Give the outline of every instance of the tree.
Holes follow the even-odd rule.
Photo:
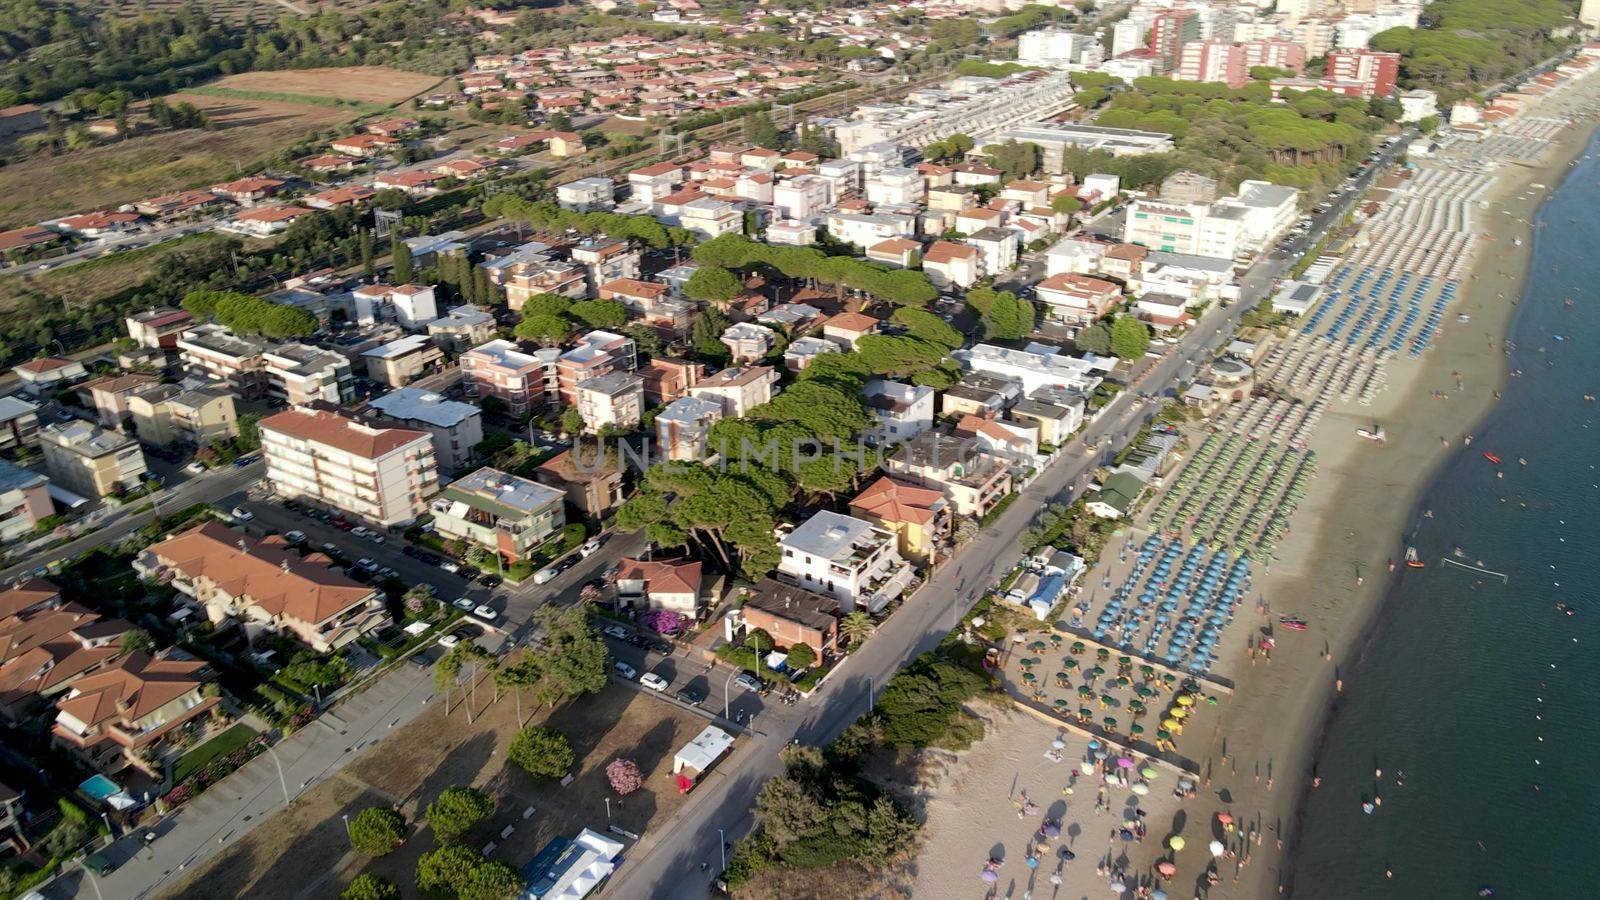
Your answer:
[[[445,789],[426,809],[426,817],[436,836],[443,843],[456,843],[461,841],[470,830],[493,812],[493,802],[485,793],[469,787],[455,786]]]
[[[1135,359],[1144,355],[1150,343],[1149,331],[1145,324],[1132,316],[1119,316],[1112,325],[1110,338],[1112,352],[1120,359]]]
[[[374,252],[373,233],[369,230],[364,228],[360,230],[359,248],[365,281],[372,282],[376,281],[374,258]]]
[[[726,316],[714,308],[703,309],[695,318],[691,330],[691,343],[698,356],[721,360],[729,355],[728,347],[720,341],[721,335],[729,326],[729,321]]]
[[[415,616],[425,615],[437,608],[438,603],[431,585],[424,583],[419,583],[408,589],[402,598],[403,606],[407,612]]]
[[[743,290],[743,282],[729,270],[720,266],[704,265],[696,269],[684,286],[684,293],[695,300],[725,302],[739,295]]]
[[[982,315],[982,319],[987,337],[1009,340],[1021,339],[1033,331],[1035,323],[1035,311],[1031,302],[1006,291],[995,293],[990,309]]]
[[[594,329],[612,329],[621,327],[627,320],[627,310],[621,303],[616,301],[588,300],[574,303],[569,311],[571,317]]]
[[[384,807],[372,807],[362,811],[350,821],[349,828],[351,844],[356,851],[365,855],[375,857],[386,855],[399,847],[405,839],[405,820],[395,809]]]
[[[361,873],[339,894],[339,900],[400,900],[401,894],[394,882],[373,873]]]
[[[638,354],[647,357],[659,356],[663,351],[663,345],[659,334],[651,327],[642,323],[634,323],[623,329],[622,333],[634,341]]]
[[[895,310],[891,317],[891,321],[906,328],[911,336],[930,343],[942,345],[950,349],[959,349],[965,342],[964,336],[952,326],[935,314],[920,309],[903,308]]]
[[[582,606],[560,607],[545,605],[536,612],[534,618],[546,635],[546,644],[539,656],[539,665],[542,676],[535,693],[537,702],[553,705],[602,690],[607,685],[610,662],[609,651],[599,632],[589,620],[587,611]]]
[[[780,847],[798,840],[808,834],[823,817],[825,808],[807,787],[791,777],[784,776],[768,780],[758,794],[755,809],[755,818],[762,828]]]
[[[1052,199],[1051,206],[1053,212],[1070,215],[1078,213],[1082,208],[1082,201],[1069,193],[1063,193]]]
[[[536,316],[566,316],[573,305],[574,301],[567,297],[553,293],[543,292],[527,298],[520,307],[519,313],[524,319]]]
[[[862,610],[855,610],[844,617],[840,624],[840,632],[848,639],[851,644],[857,644],[869,638],[875,629],[876,625],[869,614]]]
[[[761,111],[748,113],[744,116],[742,124],[744,139],[750,143],[765,149],[776,149],[781,145],[782,135],[768,113]]]
[[[146,629],[136,628],[123,633],[119,641],[119,649],[124,653],[132,653],[136,652],[149,653],[155,648],[154,639]]]
[[[806,643],[797,643],[791,646],[786,657],[786,663],[790,669],[799,670],[808,668],[817,662],[817,653]]]
[[[560,418],[561,429],[566,435],[577,435],[583,431],[584,423],[581,413],[575,408],[569,407],[562,411]]]
[[[519,339],[534,342],[544,346],[553,346],[561,343],[571,330],[570,320],[554,315],[534,315],[522,319],[513,329],[513,335]]]
[[[644,780],[638,766],[633,760],[625,758],[617,758],[610,762],[605,769],[608,781],[613,790],[622,797],[635,792],[643,786]]]
[[[502,863],[489,860],[477,851],[452,844],[424,854],[418,860],[415,877],[418,889],[428,896],[454,897],[458,900],[510,900],[527,885],[517,871]]]
[[[261,418],[259,414],[250,413],[238,416],[237,425],[239,432],[235,439],[235,445],[238,450],[245,453],[252,452],[260,449],[261,443],[259,424]]]
[[[1097,355],[1109,355],[1111,351],[1111,330],[1103,323],[1095,323],[1079,331],[1074,340],[1075,349],[1083,353],[1093,353]]]
[[[1003,144],[991,145],[987,148],[987,158],[989,165],[1002,171],[1002,181],[1011,181],[1027,177],[1039,169],[1041,158],[1041,151],[1039,145],[1033,143],[1021,142],[1012,139]]]
[[[529,726],[519,731],[507,752],[509,761],[536,777],[558,779],[567,774],[575,761],[575,755],[569,739],[560,730],[547,726]]]
[[[397,230],[392,236],[391,247],[392,269],[392,278],[395,284],[403,285],[412,283],[414,276],[414,265],[410,250],[401,237]]]

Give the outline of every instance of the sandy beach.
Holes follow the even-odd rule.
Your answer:
[[[1166,770],[1152,780],[1150,792],[1142,797],[1118,788],[1106,791],[1109,809],[1096,810],[1097,780],[1073,773],[1088,751],[1087,739],[1072,735],[1024,711],[999,707],[985,712],[987,737],[955,758],[930,756],[922,779],[926,818],[922,845],[912,870],[912,895],[920,900],[959,900],[988,897],[1078,898],[1090,893],[1104,894],[1108,879],[1096,875],[1097,865],[1127,865],[1130,875],[1136,871],[1130,863],[1145,848],[1160,844],[1172,831],[1181,801],[1172,794],[1178,777]],[[1058,822],[1062,832],[1035,869],[1027,867],[1025,857],[1032,839],[1046,817]],[[1136,818],[1135,810],[1141,810],[1149,831],[1141,844],[1112,837],[1126,820]],[[987,855],[1004,861],[992,886],[979,879]],[[1037,806],[1037,813],[1020,815],[1014,804],[1024,795]],[[1064,742],[1059,762],[1044,757],[1057,738]],[[1071,795],[1062,793],[1070,781],[1075,782]],[[1075,858],[1064,859],[1061,849],[1070,850]],[[1060,884],[1052,884],[1051,873],[1060,874]]]
[[[1321,469],[1259,589],[1277,613],[1292,612],[1308,620],[1309,631],[1275,633],[1278,646],[1270,662],[1242,660],[1244,639],[1272,620],[1247,610],[1240,615],[1247,627],[1231,629],[1227,642],[1234,659],[1225,669],[1238,688],[1218,714],[1200,719],[1183,742],[1183,751],[1200,761],[1209,787],[1186,805],[1189,821],[1203,823],[1222,810],[1264,831],[1254,863],[1241,871],[1232,860],[1220,867],[1221,883],[1210,889],[1212,897],[1264,897],[1292,893],[1294,820],[1299,799],[1312,787],[1314,757],[1323,728],[1338,699],[1338,680],[1382,621],[1382,599],[1393,579],[1405,577],[1404,565],[1390,576],[1388,564],[1401,562],[1405,535],[1422,512],[1432,473],[1492,407],[1508,376],[1500,345],[1525,279],[1531,251],[1528,221],[1590,139],[1600,79],[1588,78],[1544,104],[1537,116],[1576,115],[1536,165],[1503,165],[1477,222],[1486,239],[1433,347],[1420,358],[1397,357],[1388,364],[1388,388],[1369,406],[1335,403],[1311,440]],[[1169,889],[1174,897],[1202,893],[1209,856],[1191,835],[1187,852],[1176,854],[1180,870]],[[1389,437],[1383,447],[1360,439],[1355,428],[1382,423]],[[1146,843],[1141,861],[1146,868],[1158,859],[1158,849]]]

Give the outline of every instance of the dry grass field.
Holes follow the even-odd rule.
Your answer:
[[[208,84],[208,88],[234,92],[258,92],[382,104],[393,104],[409,98],[439,82],[439,76],[411,72],[379,66],[362,67],[318,68],[246,72],[229,76]]]

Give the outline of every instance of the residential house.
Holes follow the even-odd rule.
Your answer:
[[[967,414],[986,415],[998,415],[1023,397],[1022,386],[1018,382],[977,372],[968,372],[954,385],[941,394],[941,414],[950,418],[958,418]]]
[[[264,634],[278,634],[298,641],[322,654],[347,646],[363,634],[390,624],[379,589],[351,580],[320,553],[300,554],[280,535],[257,537],[210,520],[147,548],[134,559],[133,569],[142,577],[172,586],[185,601],[199,608],[213,625],[237,624],[251,641]]]
[[[964,289],[977,282],[981,275],[980,251],[977,247],[951,241],[939,240],[930,245],[923,259],[923,270],[933,284],[942,290]]]
[[[162,760],[189,743],[179,735],[202,735],[206,718],[222,701],[214,690],[208,691],[209,664],[199,660],[153,657],[140,651],[123,656],[104,669],[75,681],[64,698],[60,699],[51,732],[52,744],[62,747],[102,774],[112,774],[131,766],[154,778],[163,772]]]
[[[121,619],[108,619],[78,604],[63,602],[58,587],[42,578],[32,578],[0,593],[0,714],[14,723],[31,714],[36,700],[60,695],[75,680],[100,669],[121,655],[120,638],[133,627]]]
[[[799,338],[785,347],[783,356],[785,368],[794,372],[804,371],[817,357],[825,354],[842,352],[840,346],[834,342],[823,338],[809,336]]]
[[[592,177],[580,179],[557,186],[557,201],[561,208],[581,213],[611,210],[615,205],[615,189],[611,180],[605,177]]]
[[[860,492],[849,504],[851,515],[893,532],[898,536],[898,549],[902,556],[915,560],[926,560],[950,540],[954,517],[951,504],[940,490],[921,486],[882,475]]]
[[[402,387],[419,378],[434,371],[442,364],[443,352],[428,335],[409,335],[363,352],[368,377],[391,387]]]
[[[224,229],[256,237],[266,237],[283,232],[298,219],[314,211],[306,207],[291,205],[274,205],[254,208],[239,212],[221,227]]]
[[[960,439],[934,431],[927,431],[910,441],[896,454],[883,462],[886,470],[928,487],[938,487],[953,504],[953,511],[959,515],[981,518],[1011,491],[1013,485],[1009,466],[1000,463],[975,441]]]
[[[685,174],[681,166],[667,161],[631,171],[627,176],[632,200],[639,203],[652,204],[678,190],[678,186],[683,183]]]
[[[776,346],[777,334],[772,329],[750,322],[741,322],[731,326],[722,333],[721,342],[729,348],[732,362],[736,365],[759,361],[765,358]]]
[[[677,612],[693,620],[698,619],[704,601],[702,564],[695,560],[642,560],[625,558],[619,561],[620,566],[615,583],[618,606]]]
[[[34,535],[41,521],[54,514],[54,506],[47,489],[50,480],[43,475],[0,459],[0,542],[8,542]]]
[[[828,339],[837,343],[845,350],[853,350],[858,339],[866,335],[877,333],[882,324],[880,320],[862,313],[844,312],[830,318],[823,323],[823,336]]]
[[[686,396],[673,401],[660,410],[655,419],[657,450],[669,460],[680,461],[700,460],[706,456],[709,430],[713,424],[724,417],[723,406],[714,400],[693,396]]]
[[[174,385],[160,385],[128,398],[128,405],[139,440],[155,446],[166,446],[179,442],[198,447],[236,436],[239,430],[233,395],[224,389],[209,387],[187,389]]]
[[[1041,387],[1062,387],[1084,396],[1090,395],[1103,379],[1103,374],[1114,368],[1115,360],[1090,354],[1080,357],[1069,356],[1056,346],[1034,342],[1020,350],[987,344],[979,344],[971,348],[953,351],[951,355],[967,370],[991,375],[1020,383],[1024,392],[1030,394]]]
[[[444,538],[466,541],[498,555],[507,564],[531,558],[538,546],[561,532],[566,523],[563,490],[485,466],[446,487],[431,503],[434,529]]]
[[[617,371],[584,380],[577,384],[577,407],[587,432],[598,433],[606,429],[631,430],[641,424],[644,407],[643,380],[630,372]]]
[[[1020,424],[1000,419],[969,415],[959,420],[953,430],[954,437],[974,441],[988,453],[997,458],[1024,464],[1034,463],[1038,453],[1038,429],[1030,424]]]
[[[565,451],[542,464],[535,471],[535,477],[540,483],[564,490],[569,503],[586,517],[598,521],[623,502],[623,475],[621,462],[614,454],[601,450],[585,450],[583,457],[575,458],[572,450]]]
[[[745,416],[754,408],[771,400],[779,376],[773,367],[768,366],[729,367],[701,380],[687,391],[689,396],[709,400],[718,404],[724,416],[735,418]]]
[[[1052,275],[1035,286],[1036,298],[1046,306],[1046,318],[1051,321],[1081,329],[1106,316],[1121,299],[1121,289],[1116,283],[1073,272]]]
[[[96,411],[98,422],[106,428],[115,429],[120,428],[124,420],[130,417],[127,401],[130,396],[158,383],[159,379],[155,376],[142,373],[128,373],[120,375],[105,376],[77,385],[76,392],[80,403]]]
[[[56,485],[81,496],[91,498],[109,496],[138,488],[147,469],[146,461],[137,441],[117,431],[107,430],[81,420],[47,425],[39,431],[40,444],[51,480]]]
[[[740,625],[748,632],[759,630],[771,636],[777,649],[786,649],[802,643],[809,646],[820,661],[831,661],[838,656],[838,600],[806,588],[766,578],[756,585],[755,594],[745,601],[736,614]]]
[[[368,159],[383,155],[395,149],[401,143],[396,139],[384,135],[359,134],[335,139],[329,143],[329,149],[337,154],[364,159]]]
[[[194,324],[194,316],[182,309],[157,308],[127,316],[124,320],[129,335],[139,346],[168,351],[176,351],[178,336]]]
[[[401,387],[369,402],[370,409],[405,428],[427,432],[432,436],[436,464],[447,472],[461,471],[472,461],[475,447],[483,441],[482,410],[476,405],[448,399],[437,393],[413,387]]]
[[[445,315],[426,324],[427,333],[434,343],[447,352],[458,354],[492,339],[497,327],[497,323],[492,313],[473,305],[462,305],[448,309]]]
[[[35,404],[11,395],[2,395],[0,399],[0,450],[36,445],[38,441],[39,420],[37,411],[39,407]]]
[[[257,176],[252,176],[234,181],[215,185],[209,188],[212,194],[245,204],[257,202],[271,197],[284,187],[285,182],[272,178]]]
[[[868,381],[862,389],[868,411],[875,424],[865,433],[865,439],[874,444],[894,444],[906,441],[932,428],[935,391],[930,387],[875,378]]]
[[[40,397],[87,377],[87,371],[80,361],[60,357],[43,357],[18,364],[12,371],[19,379],[23,391],[33,397]]]
[[[374,188],[366,185],[345,185],[308,195],[302,198],[306,206],[320,210],[331,210],[343,207],[357,207],[372,199],[378,193]]]
[[[426,500],[437,491],[438,475],[431,433],[423,431],[375,426],[336,411],[292,409],[261,420],[259,424],[269,485],[282,497],[321,503],[382,527],[406,525],[426,510]]]
[[[875,244],[867,248],[865,256],[870,260],[901,268],[907,268],[920,259],[922,246],[919,242],[901,237],[896,237]]]
[[[909,585],[913,572],[898,553],[898,535],[869,522],[824,510],[818,512],[779,540],[781,555],[778,570],[781,575],[804,588],[832,595],[846,612],[862,607],[872,614],[880,611]]]
[[[1011,418],[1022,424],[1030,424],[1037,429],[1038,440],[1041,446],[1060,447],[1081,427],[1084,416],[1084,404],[1081,398],[1073,398],[1067,406],[1029,398],[1017,402],[1010,411]]]
[[[1108,476],[1100,487],[1086,496],[1085,510],[1098,517],[1108,519],[1119,519],[1129,515],[1134,511],[1138,499],[1146,484],[1130,473],[1120,472]]]

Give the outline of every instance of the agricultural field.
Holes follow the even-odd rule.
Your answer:
[[[0,277],[0,323],[10,321],[9,313],[30,295],[41,295],[55,302],[69,304],[75,307],[89,307],[143,284],[155,270],[158,263],[168,256],[222,240],[218,235],[203,233],[148,247],[123,252],[32,275],[26,278],[15,276]]]
[[[204,92],[239,96],[252,95],[268,95],[269,99],[290,97],[362,104],[393,105],[424,91],[441,81],[439,76],[405,71],[380,66],[253,71],[228,76],[206,85]]]

